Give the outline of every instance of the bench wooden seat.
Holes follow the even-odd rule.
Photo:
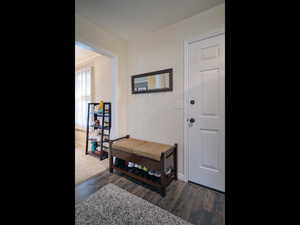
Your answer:
[[[162,153],[166,152],[174,147],[175,146],[152,142],[140,140],[132,138],[125,138],[127,139],[122,139],[115,142],[112,145],[113,148],[128,152],[128,153],[132,153],[146,157],[150,158],[157,161],[160,161]]]
[[[169,145],[152,142],[131,138],[128,134],[127,136],[110,141],[109,156],[109,164],[110,172],[112,173],[114,169],[124,173],[129,176],[141,181],[159,188],[162,196],[165,196],[166,187],[170,184],[173,179],[177,180],[177,144]],[[143,176],[139,176],[133,173],[126,169],[117,167],[113,163],[113,157],[115,157],[144,166],[150,170],[155,170],[161,172],[161,177],[159,178],[159,182],[154,182],[150,179],[148,179]],[[171,173],[165,174],[167,169],[171,169]]]

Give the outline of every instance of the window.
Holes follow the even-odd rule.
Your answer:
[[[87,67],[79,70],[75,72],[75,124],[76,128],[84,129],[86,128],[87,116],[88,103],[91,101],[91,77],[92,69],[91,67]]]

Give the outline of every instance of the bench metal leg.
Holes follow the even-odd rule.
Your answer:
[[[110,142],[109,145],[109,150],[108,154],[109,158],[109,169],[110,173],[113,173],[113,155],[111,154],[112,150],[111,145],[112,147],[112,142]]]
[[[162,197],[165,197],[166,195],[166,187],[161,187],[160,193]]]
[[[166,158],[165,153],[163,153],[161,154],[161,158],[160,162],[161,164],[160,168],[161,166],[161,172],[160,170],[161,175],[160,179],[161,183],[162,187],[161,185],[161,190],[160,190],[162,198],[163,197],[165,197],[166,193],[166,188],[167,178],[165,172],[165,160]]]
[[[174,162],[173,160],[174,166],[175,180],[177,180],[178,173],[177,168],[177,155],[178,149],[177,151],[178,145],[179,144],[175,144],[174,153],[173,152],[174,156],[173,155]]]

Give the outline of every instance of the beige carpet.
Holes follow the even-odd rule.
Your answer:
[[[108,167],[108,159],[107,159],[100,161],[99,158],[89,155],[85,155],[85,151],[81,148],[77,148],[75,151],[75,183],[76,185],[101,172],[107,169]]]

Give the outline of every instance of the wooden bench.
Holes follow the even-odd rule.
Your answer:
[[[165,196],[166,192],[166,188],[173,180],[177,180],[177,144],[172,145],[168,145],[131,138],[128,134],[127,136],[116,139],[110,141],[109,154],[109,169],[112,174],[114,169],[123,173],[138,180],[158,188],[162,196]],[[157,180],[150,179],[151,176],[141,176],[132,172],[127,168],[121,168],[113,164],[113,157],[117,158],[144,166],[150,170],[160,171],[161,175]],[[166,171],[171,167],[171,172],[166,175]]]

